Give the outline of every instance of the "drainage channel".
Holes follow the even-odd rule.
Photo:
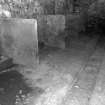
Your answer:
[[[98,44],[97,42],[96,50],[94,52],[89,58],[85,65],[82,69],[78,74],[76,78],[76,79],[72,85],[73,86],[69,88],[71,89],[68,91],[67,99],[66,97],[65,100],[64,105],[89,105],[89,102],[94,89],[95,83],[96,85],[96,80],[100,70],[101,65],[103,61],[104,52],[104,48],[100,48],[98,45]]]

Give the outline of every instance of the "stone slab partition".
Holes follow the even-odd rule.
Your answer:
[[[77,14],[70,14],[70,15],[67,15],[65,16],[65,20],[66,20],[66,27],[70,33],[70,35],[75,35],[74,33],[78,33],[79,31],[82,30],[82,24],[80,23],[80,15],[77,15]],[[76,35],[77,35],[77,34]]]
[[[13,62],[16,64],[25,65],[23,66],[31,67],[35,67],[35,66],[38,62],[38,47],[37,30],[37,21],[33,19],[0,19],[0,41],[2,49],[2,55],[10,58],[13,58]]]
[[[43,41],[46,45],[54,47],[63,48],[65,48],[65,44],[64,40],[65,34],[65,16],[63,15],[40,15],[37,17],[38,25],[38,37],[39,41]]]

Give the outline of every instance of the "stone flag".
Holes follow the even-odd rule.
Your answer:
[[[38,47],[37,30],[37,21],[33,19],[1,19],[0,22],[0,40],[2,52],[2,55],[5,56],[9,58],[13,58],[13,62],[16,64],[25,65],[23,66],[31,67],[35,67],[35,66],[38,61]]]

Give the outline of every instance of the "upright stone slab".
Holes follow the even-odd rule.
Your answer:
[[[65,43],[64,41],[65,33],[64,35],[65,31],[65,16],[63,15],[42,15],[38,17],[38,33],[39,41],[43,41],[46,45],[54,47],[63,48],[65,47]]]
[[[5,56],[10,57],[8,58],[13,58],[13,62],[17,64],[23,65],[29,67],[35,67],[35,66],[38,62],[38,47],[37,30],[37,21],[32,19],[1,19],[0,22],[0,38],[2,46],[3,52],[2,54]]]
[[[79,34],[78,33],[84,29],[84,27],[82,23],[80,22],[82,21],[79,15],[73,14],[74,15],[70,14],[72,15],[67,15],[65,16],[66,24],[66,28],[69,34],[68,34],[70,38],[73,37],[74,38],[78,38],[79,36]]]
[[[38,15],[37,17],[38,29],[37,27],[38,33],[38,39],[39,41],[43,41],[43,43],[45,38],[46,40],[46,36],[47,24],[47,15]]]

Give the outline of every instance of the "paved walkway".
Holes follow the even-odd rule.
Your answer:
[[[103,52],[102,49],[96,48],[96,42],[93,40],[85,44],[81,44],[76,42],[76,46],[74,43],[74,46],[69,50],[61,50],[53,51],[46,56],[40,63],[41,63],[38,69],[31,73],[29,73],[30,69],[26,69],[25,72],[20,71],[25,75],[26,80],[27,78],[29,79],[25,82],[34,89],[35,92],[35,88],[38,87],[42,88],[44,91],[43,93],[38,96],[40,97],[36,99],[36,94],[32,95],[31,101],[31,103],[33,99],[34,101],[33,103],[36,105],[87,105],[90,99],[92,91],[93,91],[95,83],[96,83],[96,78],[99,72],[100,64],[101,66],[103,56]]]
[[[96,104],[93,102],[94,98],[92,99],[91,100],[91,96],[93,97],[95,96],[92,96],[96,82],[98,75],[100,71],[101,65],[103,60],[104,54],[104,49],[102,48],[103,49],[99,48],[96,48],[96,50],[91,56],[87,62],[84,66],[81,71],[77,76],[77,77],[72,86],[70,89],[70,91],[68,91],[67,99],[66,100],[66,104],[64,101],[64,105],[90,105],[90,103],[92,103],[91,105],[105,105],[103,104]],[[98,103],[100,103],[99,100]]]
[[[105,52],[104,50],[104,55],[102,64],[101,65],[99,74],[96,80],[96,84],[95,84],[93,93],[89,102],[89,105],[105,105]]]
[[[33,70],[34,69],[25,68],[19,71],[24,75],[25,82],[26,82],[28,86],[32,87],[33,91],[29,92],[29,94],[25,96],[22,94],[22,90],[19,91],[19,95],[16,95],[16,101],[14,97],[14,101],[18,102],[15,104],[17,105],[67,105],[105,105],[105,52],[105,48],[100,46],[96,42],[98,41],[94,40],[90,40],[90,41],[85,42],[85,43],[81,42],[77,41],[73,43],[70,47],[70,49],[61,50],[53,49],[46,49],[47,52],[43,53],[41,58],[40,60],[40,64],[37,69]],[[8,100],[8,104],[12,98],[10,97],[11,91],[15,91],[14,90],[15,87],[17,88],[18,86],[13,87],[8,87],[7,81],[8,78],[2,77],[0,78],[4,78],[4,79],[1,83],[5,84],[6,83],[7,85],[9,94],[4,90],[3,91],[4,87],[0,88],[0,92],[2,92],[2,94],[0,94],[0,103],[6,103],[3,105],[7,105],[6,101],[4,100]],[[12,77],[11,81],[15,84],[16,81],[14,82],[14,77]],[[10,99],[6,99],[5,95],[9,97]],[[17,77],[16,77],[16,80],[21,81],[17,79],[19,78]],[[8,73],[6,73],[6,76],[8,76]],[[9,74],[15,76],[15,74]],[[21,97],[20,99],[18,98]]]

